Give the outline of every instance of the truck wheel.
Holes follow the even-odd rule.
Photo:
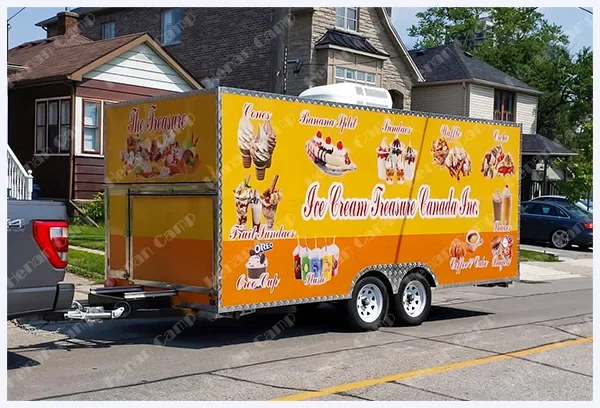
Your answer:
[[[411,273],[403,278],[398,292],[394,297],[394,306],[397,318],[402,323],[409,325],[420,325],[427,317],[429,313],[431,305],[431,288],[426,278],[422,275],[418,273]]]
[[[387,314],[389,302],[387,290],[381,280],[371,275],[360,280],[354,287],[352,298],[346,301],[345,306],[347,319],[349,324],[353,329],[362,331],[377,330],[380,326],[383,319]]]

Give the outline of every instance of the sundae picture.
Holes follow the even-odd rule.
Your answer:
[[[128,136],[126,143],[126,149],[120,152],[120,159],[125,165],[126,174],[133,171],[137,177],[150,178],[168,178],[180,173],[193,173],[199,166],[200,162],[199,155],[196,148],[199,139],[195,137],[193,133],[190,139],[185,140],[181,145],[175,139],[175,133],[171,131],[157,138],[142,138],[139,136]]]
[[[381,144],[377,149],[377,158],[378,178],[388,184],[393,184],[395,179],[398,184],[404,184],[405,181],[411,181],[414,179],[417,151],[411,147],[410,141],[407,148],[398,138],[398,134],[388,149],[385,138],[382,140]]]
[[[252,219],[252,227],[258,229],[260,228],[262,217],[262,205],[260,193],[255,189],[252,193],[250,200],[250,204]]]
[[[350,160],[348,152],[340,139],[334,146],[330,137],[323,140],[322,134],[319,130],[312,139],[306,142],[306,151],[310,159],[323,171],[329,175],[336,176],[340,176],[348,171],[356,170],[356,165]]]
[[[246,264],[248,279],[259,279],[262,274],[266,273],[268,262],[265,253],[257,254],[252,248],[250,251],[250,258]]]
[[[514,174],[515,168],[511,153],[503,152],[502,146],[499,145],[494,147],[486,153],[482,161],[481,172],[483,176],[491,179],[497,176],[506,176]]]
[[[249,168],[254,164],[256,171],[257,180],[264,180],[266,169],[271,167],[272,160],[272,156],[276,146],[276,136],[273,128],[269,120],[259,125],[255,134],[253,123],[246,116],[242,116],[239,123],[238,130],[238,147],[240,151],[244,168]]]
[[[376,150],[377,154],[377,158],[378,178],[383,181],[387,180],[386,179],[386,164],[388,159],[389,153],[389,149],[386,143],[386,139],[384,137],[380,145]]]
[[[239,184],[234,191],[235,202],[236,204],[237,222],[239,226],[247,227],[248,206],[253,196],[253,191],[249,184],[250,175],[247,175],[244,181]]]
[[[279,177],[276,175],[272,183],[271,187],[264,191],[264,192],[260,197],[260,201],[262,205],[262,210],[264,217],[265,221],[265,225],[267,229],[272,229],[275,221],[275,217],[278,205],[281,200],[282,200],[283,196],[279,189],[276,188],[276,184]]]

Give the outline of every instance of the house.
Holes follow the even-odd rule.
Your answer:
[[[426,81],[412,85],[412,110],[470,117],[479,119],[507,121],[520,123],[522,127],[522,168],[529,174],[521,179],[521,199],[526,200],[542,194],[559,194],[553,182],[564,177],[561,166],[553,163],[567,158],[575,154],[557,143],[537,133],[537,120],[538,98],[542,93],[463,50],[454,43],[422,50],[409,51],[411,56],[421,72]]]
[[[292,8],[77,8],[72,11],[82,21],[89,19],[94,24],[82,25],[81,33],[94,41],[127,35],[146,30],[195,77],[207,86],[221,85],[253,90],[296,95],[313,86],[343,82],[353,82],[382,87],[390,91],[396,108],[410,109],[412,86],[423,78],[391,23],[391,8],[373,7],[362,8],[356,7],[296,7]],[[47,30],[49,36],[57,35],[58,20],[54,17],[36,24]]]
[[[156,42],[146,33],[136,33],[104,40],[93,41],[79,34],[81,23],[73,13],[65,12],[57,15],[57,28],[53,35],[41,40],[24,43],[8,51],[8,143],[23,168],[32,171],[35,182],[40,188],[39,197],[69,200],[91,199],[96,192],[103,191],[104,176],[103,143],[102,121],[104,108],[111,103],[198,89],[202,86]]]

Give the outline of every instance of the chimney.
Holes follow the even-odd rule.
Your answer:
[[[79,19],[79,15],[76,13],[70,12],[61,12],[57,14],[57,26],[55,35],[63,35],[67,33],[73,34],[78,33],[79,29],[78,25]]]

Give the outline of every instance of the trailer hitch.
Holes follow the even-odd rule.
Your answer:
[[[122,306],[110,311],[105,311],[103,306],[82,306],[78,301],[73,301],[73,307],[76,309],[68,311],[64,314],[65,319],[80,320],[85,320],[83,321],[102,319],[116,319],[122,316],[125,311],[126,307]]]

